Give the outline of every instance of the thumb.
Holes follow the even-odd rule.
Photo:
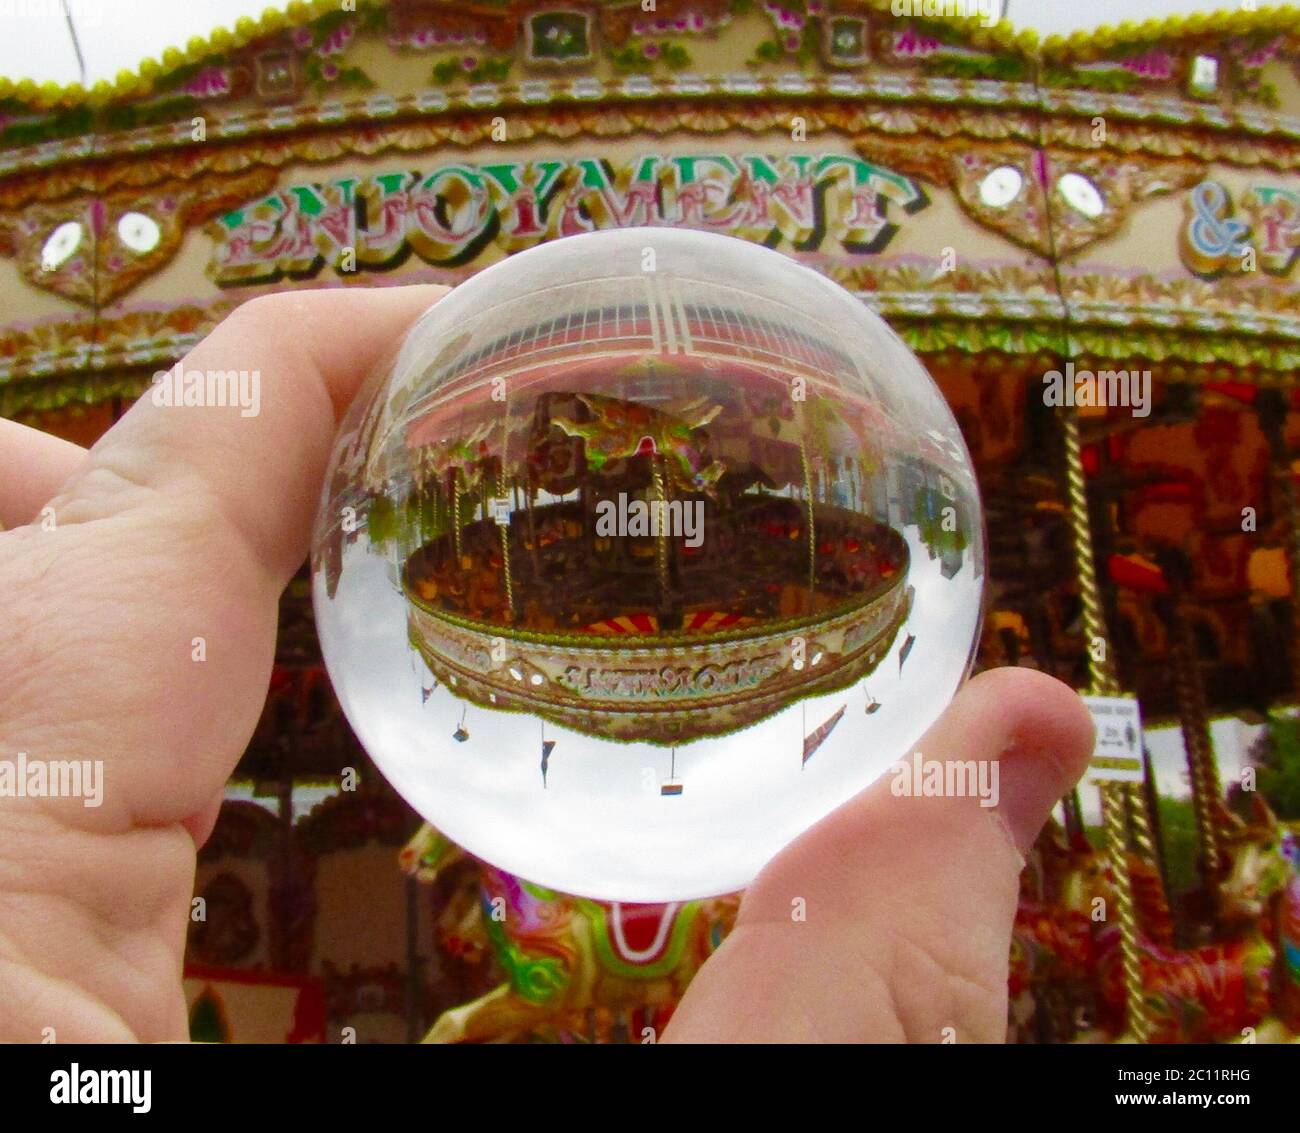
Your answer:
[[[926,762],[973,761],[997,789],[995,806],[982,806],[980,797],[895,795],[889,774],[803,834],[768,865],[745,894],[734,931],[693,981],[665,1036],[668,1041],[901,1041],[940,1042],[950,1027],[957,1042],[1001,1041],[1005,1033],[1009,945],[1023,859],[1056,802],[1084,771],[1092,745],[1092,724],[1078,696],[1064,684],[1030,670],[1011,668],[986,673],[970,681],[916,747]]]

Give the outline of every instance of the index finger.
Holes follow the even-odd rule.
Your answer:
[[[158,493],[188,511],[187,496],[196,491],[210,494],[276,579],[287,580],[305,557],[309,528],[338,418],[374,365],[398,345],[411,322],[450,289],[427,285],[387,289],[344,289],[286,292],[256,298],[241,306],[177,365],[183,379],[156,384],[93,448],[81,475],[68,485],[58,507],[60,523],[100,517],[124,504],[121,495],[104,489],[109,478]],[[252,393],[235,404],[174,404],[193,374],[216,388],[234,388]]]
[[[0,418],[0,530],[29,522],[84,460],[86,452],[78,445],[5,418]]]
[[[0,583],[16,614],[0,626],[0,730],[8,747],[43,759],[101,757],[112,786],[98,810],[67,806],[65,820],[103,830],[180,822],[207,810],[246,747],[264,703],[274,653],[279,593],[303,561],[339,414],[371,371],[399,346],[410,323],[447,290],[427,287],[286,293],[255,300],[235,311],[179,364],[184,375],[235,372],[257,377],[257,395],[233,404],[174,404],[149,392],[95,445],[61,494],[51,501],[55,523],[8,532],[0,541]]]

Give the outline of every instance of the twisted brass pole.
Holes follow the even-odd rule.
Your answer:
[[[664,456],[657,454],[652,457],[652,488],[657,522],[652,525],[652,529],[656,531],[656,568],[661,607],[667,603],[671,585],[669,566],[668,501],[667,485],[664,470]]]
[[[1105,634],[1105,623],[1095,569],[1095,561],[1077,416],[1072,411],[1063,417],[1063,428],[1068,500],[1086,643],[1091,691],[1096,695],[1115,695],[1119,690]]]
[[[1149,811],[1143,791],[1137,789],[1137,784],[1132,784],[1133,790],[1127,794],[1133,805],[1130,809],[1131,831],[1139,855],[1146,864],[1159,866],[1159,857]]]
[[[453,484],[453,512],[452,516],[453,544],[457,570],[462,570],[462,549],[460,524],[461,502],[461,486],[459,472],[453,467],[451,473]]]
[[[1196,645],[1182,608],[1181,594],[1172,609],[1169,626],[1172,630],[1177,700],[1193,793],[1194,812],[1206,881],[1210,887],[1216,886],[1223,860],[1221,837],[1218,821],[1222,789],[1208,730],[1208,713],[1197,665]]]
[[[1120,691],[1105,633],[1105,624],[1097,580],[1078,421],[1074,411],[1066,411],[1062,421],[1069,507],[1088,658],[1090,690],[1094,695],[1117,695]],[[1150,1033],[1149,1014],[1144,994],[1139,931],[1133,901],[1124,815],[1131,797],[1132,784],[1120,782],[1100,783],[1107,856],[1113,877],[1128,1019],[1133,1036],[1142,1043]]]

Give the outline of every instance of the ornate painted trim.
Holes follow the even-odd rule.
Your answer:
[[[697,100],[796,97],[1034,107],[1056,114],[1106,115],[1199,130],[1300,138],[1300,119],[1269,111],[1275,97],[1261,75],[1300,51],[1300,10],[1231,13],[1100,30],[1092,35],[1038,44],[1035,35],[971,21],[895,18],[892,0],[763,0],[775,33],[745,71],[732,75],[690,74],[691,56],[678,40],[729,32],[733,16],[755,12],[755,0],[661,0],[658,20],[637,20],[640,9],[624,0],[489,0],[469,10],[448,0],[390,6],[382,0],[362,0],[354,14],[340,9],[337,0],[313,0],[220,30],[91,90],[0,81],[0,174],[83,160],[91,154],[138,154],[190,145],[193,116],[201,112],[210,139],[225,141],[398,118],[506,108],[549,107],[667,98]],[[429,89],[400,96],[374,90],[375,82],[347,57],[355,40],[385,38],[394,52],[458,52],[432,69]],[[628,74],[618,77],[563,73],[599,57]],[[1213,80],[1204,90],[1196,85],[1197,66],[1211,66]],[[581,50],[560,47],[550,34],[571,36]],[[515,63],[531,71],[507,82]],[[223,112],[223,98],[239,99],[238,106]],[[808,70],[816,57],[826,74]],[[547,25],[541,41],[531,29]]]
[[[342,16],[339,0],[293,0],[284,11],[267,8],[259,18],[240,18],[233,29],[216,28],[206,37],[193,37],[184,49],[168,48],[160,60],[144,59],[134,71],[123,70],[112,83],[101,80],[88,90],[79,83],[65,85],[0,79],[0,99],[11,98],[33,109],[97,107],[139,99],[165,87],[180,74],[187,76],[215,58],[222,58],[283,31],[296,39],[322,25],[332,30]],[[514,26],[535,15],[574,9],[586,16],[599,12],[606,39],[620,47],[631,31],[629,19],[617,9],[629,7],[617,0],[576,0],[522,4],[507,0],[486,0],[474,10],[478,19],[512,27],[510,46],[515,43]],[[1036,47],[1037,35],[1029,30],[1018,31],[1005,21],[987,28],[977,19],[948,21],[953,33],[975,50],[994,50],[1030,59]],[[418,48],[435,46],[414,38],[403,10],[382,0],[360,0],[353,18],[368,25],[385,27],[393,45]],[[834,12],[891,15],[892,0],[839,0],[831,6]],[[464,19],[465,6],[452,0],[424,5],[425,14],[445,7],[441,20]],[[811,16],[824,10],[820,1],[787,0],[789,9],[806,8]],[[735,11],[753,10],[753,0],[733,1],[726,6]],[[532,32],[525,30],[524,46],[532,46]],[[707,1],[699,7],[713,8]]]
[[[259,164],[275,168],[289,164],[333,162],[350,156],[372,157],[388,152],[415,152],[493,143],[491,116],[478,116],[370,126],[318,135],[266,139],[237,146],[198,147],[187,153],[156,154],[148,160],[118,160],[65,177],[43,173],[0,183],[0,210],[13,210],[32,200],[63,197],[78,192],[105,192],[128,187],[142,189],[167,178],[193,178],[240,171]],[[540,139],[560,140],[663,136],[683,132],[709,136],[734,131],[790,134],[790,106],[769,101],[744,105],[730,103],[705,107],[682,102],[610,107],[574,107],[559,111],[536,108],[511,117],[510,141],[522,143]],[[1039,135],[1035,116],[999,110],[959,112],[948,107],[887,111],[835,102],[807,102],[798,106],[809,136],[832,131],[853,135],[877,132],[906,137],[922,132],[944,139],[978,138],[1003,142],[1017,140],[1031,146]]]
[[[491,137],[491,121],[481,119],[422,123],[310,138],[289,138],[232,149],[206,148],[184,155],[163,155],[152,161],[120,161],[83,172],[95,189],[88,205],[75,200],[59,205],[26,199],[27,193],[68,192],[68,180],[56,177],[0,182],[0,212],[11,211],[15,218],[0,222],[0,254],[16,255],[27,281],[87,304],[103,306],[167,260],[179,246],[180,226],[257,196],[273,187],[276,168],[290,164],[332,162],[357,152],[369,157],[388,151],[429,152],[450,144],[467,147]],[[928,108],[893,115],[850,106],[810,103],[801,109],[810,132],[843,133],[862,157],[951,188],[967,213],[976,221],[1047,260],[1067,258],[1121,226],[1136,201],[1193,184],[1204,172],[1204,162],[1179,158],[1141,159],[1128,152],[1093,147],[1035,149],[1033,118],[1012,113],[980,115]],[[702,110],[653,105],[615,112],[583,109],[559,117],[539,110],[511,124],[518,139],[653,136],[686,131],[706,135],[744,130],[760,135],[785,128],[787,111],[774,103],[752,108],[734,105]],[[80,259],[55,272],[37,261],[43,236],[70,219],[102,235],[94,242],[99,271],[72,273]],[[157,250],[143,256],[114,242],[110,222],[121,213],[138,207],[163,218],[163,239]],[[1103,191],[1106,207],[1093,218],[1061,207],[1049,236],[1047,197],[1066,176],[1082,177]],[[1023,187],[1010,203],[997,208],[983,200],[982,188],[989,173],[1009,170]],[[1300,147],[1288,147],[1290,160],[1300,165]],[[920,132],[934,138],[934,145],[917,146]],[[97,295],[87,293],[88,279],[96,279]],[[198,183],[220,190],[199,194]]]
[[[722,98],[741,101],[786,98],[801,101],[806,98],[832,98],[841,103],[921,104],[916,112],[953,106],[1011,108],[1072,117],[1051,124],[1057,141],[1079,140],[1090,135],[1093,116],[1114,117],[1111,133],[1127,135],[1129,146],[1149,153],[1203,155],[1210,160],[1295,167],[1296,158],[1286,159],[1287,142],[1300,139],[1300,116],[1115,94],[1038,91],[1030,84],[903,75],[872,76],[783,74],[706,77],[687,75],[656,77],[636,73],[611,82],[592,77],[577,79],[531,79],[521,83],[481,82],[461,91],[436,88],[400,97],[381,94],[212,119],[207,128],[208,141],[236,142],[254,137],[267,141],[291,132],[377,124],[388,120],[435,119],[446,114],[544,110],[555,116],[598,100],[604,110],[664,98],[711,104]],[[114,132],[95,139],[77,138],[0,151],[0,176],[61,167],[94,157],[134,156],[193,147],[190,119],[178,123]],[[1279,157],[1253,154],[1261,145],[1279,151]],[[782,112],[786,129],[792,112],[788,105]],[[1165,138],[1182,138],[1173,152]]]
[[[1050,120],[1042,124],[1034,114],[1005,108],[980,112],[945,107],[879,108],[848,103],[809,101],[798,105],[809,134],[838,131],[878,150],[891,145],[910,154],[909,165],[921,172],[925,159],[914,138],[920,133],[964,149],[970,140],[1038,145],[1042,128],[1047,144],[1085,151],[1116,151],[1128,157],[1148,154],[1166,162],[1180,159],[1282,170],[1300,169],[1300,147],[1290,143],[1208,137],[1189,131],[1153,131],[1119,122],[1110,126],[1105,148],[1093,141],[1091,125]],[[110,193],[120,188],[144,189],[166,179],[188,179],[235,173],[258,165],[276,168],[297,162],[325,163],[351,156],[373,157],[386,152],[412,152],[485,143],[492,139],[492,119],[488,115],[369,126],[320,134],[267,139],[236,146],[204,147],[185,153],[156,154],[147,160],[120,159],[92,167],[46,171],[0,181],[0,211],[16,211],[35,201],[55,200],[82,193]],[[727,103],[706,107],[683,103],[527,110],[511,118],[512,140],[661,136],[680,131],[708,135],[743,130],[755,135],[789,131],[790,105],[771,101],[748,104]],[[943,181],[943,163],[923,167],[926,178]]]
[[[969,51],[992,52],[1064,66],[1093,64],[1113,58],[1142,59],[1156,45],[1183,45],[1215,40],[1252,40],[1266,42],[1300,33],[1300,10],[1290,5],[1255,11],[1240,9],[1123,23],[1041,40],[1032,29],[1018,30],[1005,21],[988,28],[975,19],[946,21],[949,34]],[[339,0],[294,0],[284,11],[268,8],[258,17],[239,18],[233,29],[216,28],[208,36],[192,38],[183,49],[167,49],[160,60],[144,59],[134,71],[121,71],[112,83],[101,81],[88,90],[81,85],[0,79],[0,98],[12,98],[33,108],[100,106],[148,94],[177,74],[281,31],[295,32],[340,17]],[[846,0],[826,6],[816,1],[803,5],[791,1],[789,8],[827,17],[827,35],[832,20],[892,13],[892,0]],[[401,24],[401,11],[381,0],[360,0],[357,17],[384,23],[397,46],[434,46],[409,38],[412,32]],[[504,18],[516,17],[516,5],[497,0],[485,0],[485,13],[496,7]],[[568,6],[600,10],[603,17],[618,4],[586,4]],[[609,37],[618,45],[625,41],[624,18],[619,25],[624,34]],[[448,3],[451,19],[464,10],[461,5]],[[563,10],[563,2],[548,7]]]
[[[632,643],[594,635],[522,632],[454,617],[420,600],[404,583],[408,606],[408,637],[432,672],[461,698],[496,710],[535,714],[574,730],[591,734],[592,719],[599,719],[599,735],[622,742],[645,742],[667,747],[694,735],[724,735],[746,728],[796,700],[844,688],[874,671],[888,652],[911,605],[911,592],[903,570],[869,594],[820,614],[723,632],[706,638],[649,635]],[[783,653],[792,627],[810,636],[809,652],[825,659],[825,666],[810,673],[797,674]],[[493,659],[493,642],[505,638],[508,658],[498,666]],[[883,530],[899,545],[904,561],[907,553],[899,535]]]
[[[856,139],[855,149],[862,157],[952,188],[963,208],[975,221],[1049,260],[1068,257],[1095,241],[1118,231],[1135,203],[1155,194],[1172,191],[1198,182],[1204,175],[1204,165],[1189,161],[1140,161],[1106,152],[1044,151],[1020,146],[985,144],[942,145],[922,152],[913,141],[876,137]],[[1106,207],[1091,218],[1071,209],[1058,208],[1052,216],[1046,203],[1063,177],[1082,176],[1104,191]],[[981,188],[996,170],[1013,177],[1018,189],[1011,200],[994,206],[983,199]]]
[[[133,188],[68,202],[34,202],[16,212],[0,214],[0,253],[15,256],[20,274],[34,288],[49,291],[87,306],[99,307],[112,302],[171,261],[180,248],[187,230],[274,188],[276,171],[257,167],[233,174],[213,174],[201,181],[172,179],[155,185],[146,195]],[[77,233],[75,249],[51,258],[46,238],[60,227],[73,229]]]
[[[719,99],[761,102],[778,98],[798,101],[798,114],[805,114],[803,99],[832,99],[825,105],[925,103],[938,110],[952,107],[987,108],[986,117],[1017,107],[1028,119],[1038,100],[1033,86],[974,80],[932,79],[910,75],[859,77],[839,74],[810,75],[794,72],[770,75],[749,73],[711,77],[684,74],[658,78],[636,73],[610,82],[596,77],[529,79],[519,83],[482,82],[462,90],[432,89],[402,96],[379,94],[300,107],[280,107],[209,120],[205,130],[206,142],[276,144],[276,136],[308,130],[331,134],[348,126],[356,127],[353,136],[419,127],[426,119],[435,130],[474,129],[472,121],[440,122],[447,114],[483,114],[484,135],[490,130],[490,111],[512,110],[512,129],[524,113],[533,124],[551,119],[561,123],[595,103],[600,107],[592,112],[616,118],[641,112],[642,103],[661,112],[663,99],[675,99],[675,114],[745,116],[749,109],[715,104]],[[129,157],[138,160],[144,155],[171,150],[192,161],[197,146],[188,117],[183,122],[111,133],[98,138],[92,154],[98,158]],[[0,151],[0,175],[46,169],[88,159],[93,150],[80,138]],[[788,134],[792,108],[787,104],[780,109],[781,129]],[[310,145],[316,138],[294,138],[294,145]],[[979,119],[971,124],[981,137]],[[872,114],[870,105],[859,112]]]
[[[926,356],[1033,358],[1085,357],[1128,364],[1147,359],[1162,364],[1160,378],[1172,381],[1244,381],[1259,385],[1300,386],[1300,290],[1257,285],[1239,290],[1232,302],[1224,302],[1224,290],[1200,280],[1129,279],[1081,272],[1064,276],[1068,307],[1050,290],[1050,279],[1024,267],[963,268],[940,276],[930,263],[830,266],[829,274],[890,321],[911,348]],[[138,311],[100,321],[98,343],[92,319],[43,324],[25,331],[8,331],[0,343],[0,414],[10,416],[134,397],[147,388],[151,371],[167,366],[198,342],[238,301],[224,295],[210,304]],[[418,273],[420,279],[454,280],[453,273]]]

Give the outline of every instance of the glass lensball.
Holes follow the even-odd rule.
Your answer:
[[[339,435],[312,548],[315,609],[325,660],[347,717],[373,760],[412,806],[450,838],[493,865],[557,890],[603,899],[660,902],[742,889],[783,845],[884,773],[934,721],[968,671],[979,627],[984,566],[983,525],[975,476],[956,422],[929,374],[883,321],[837,285],[783,255],[736,239],[686,230],[645,228],[598,232],[546,243],[486,268],[431,307],[356,402]]]

